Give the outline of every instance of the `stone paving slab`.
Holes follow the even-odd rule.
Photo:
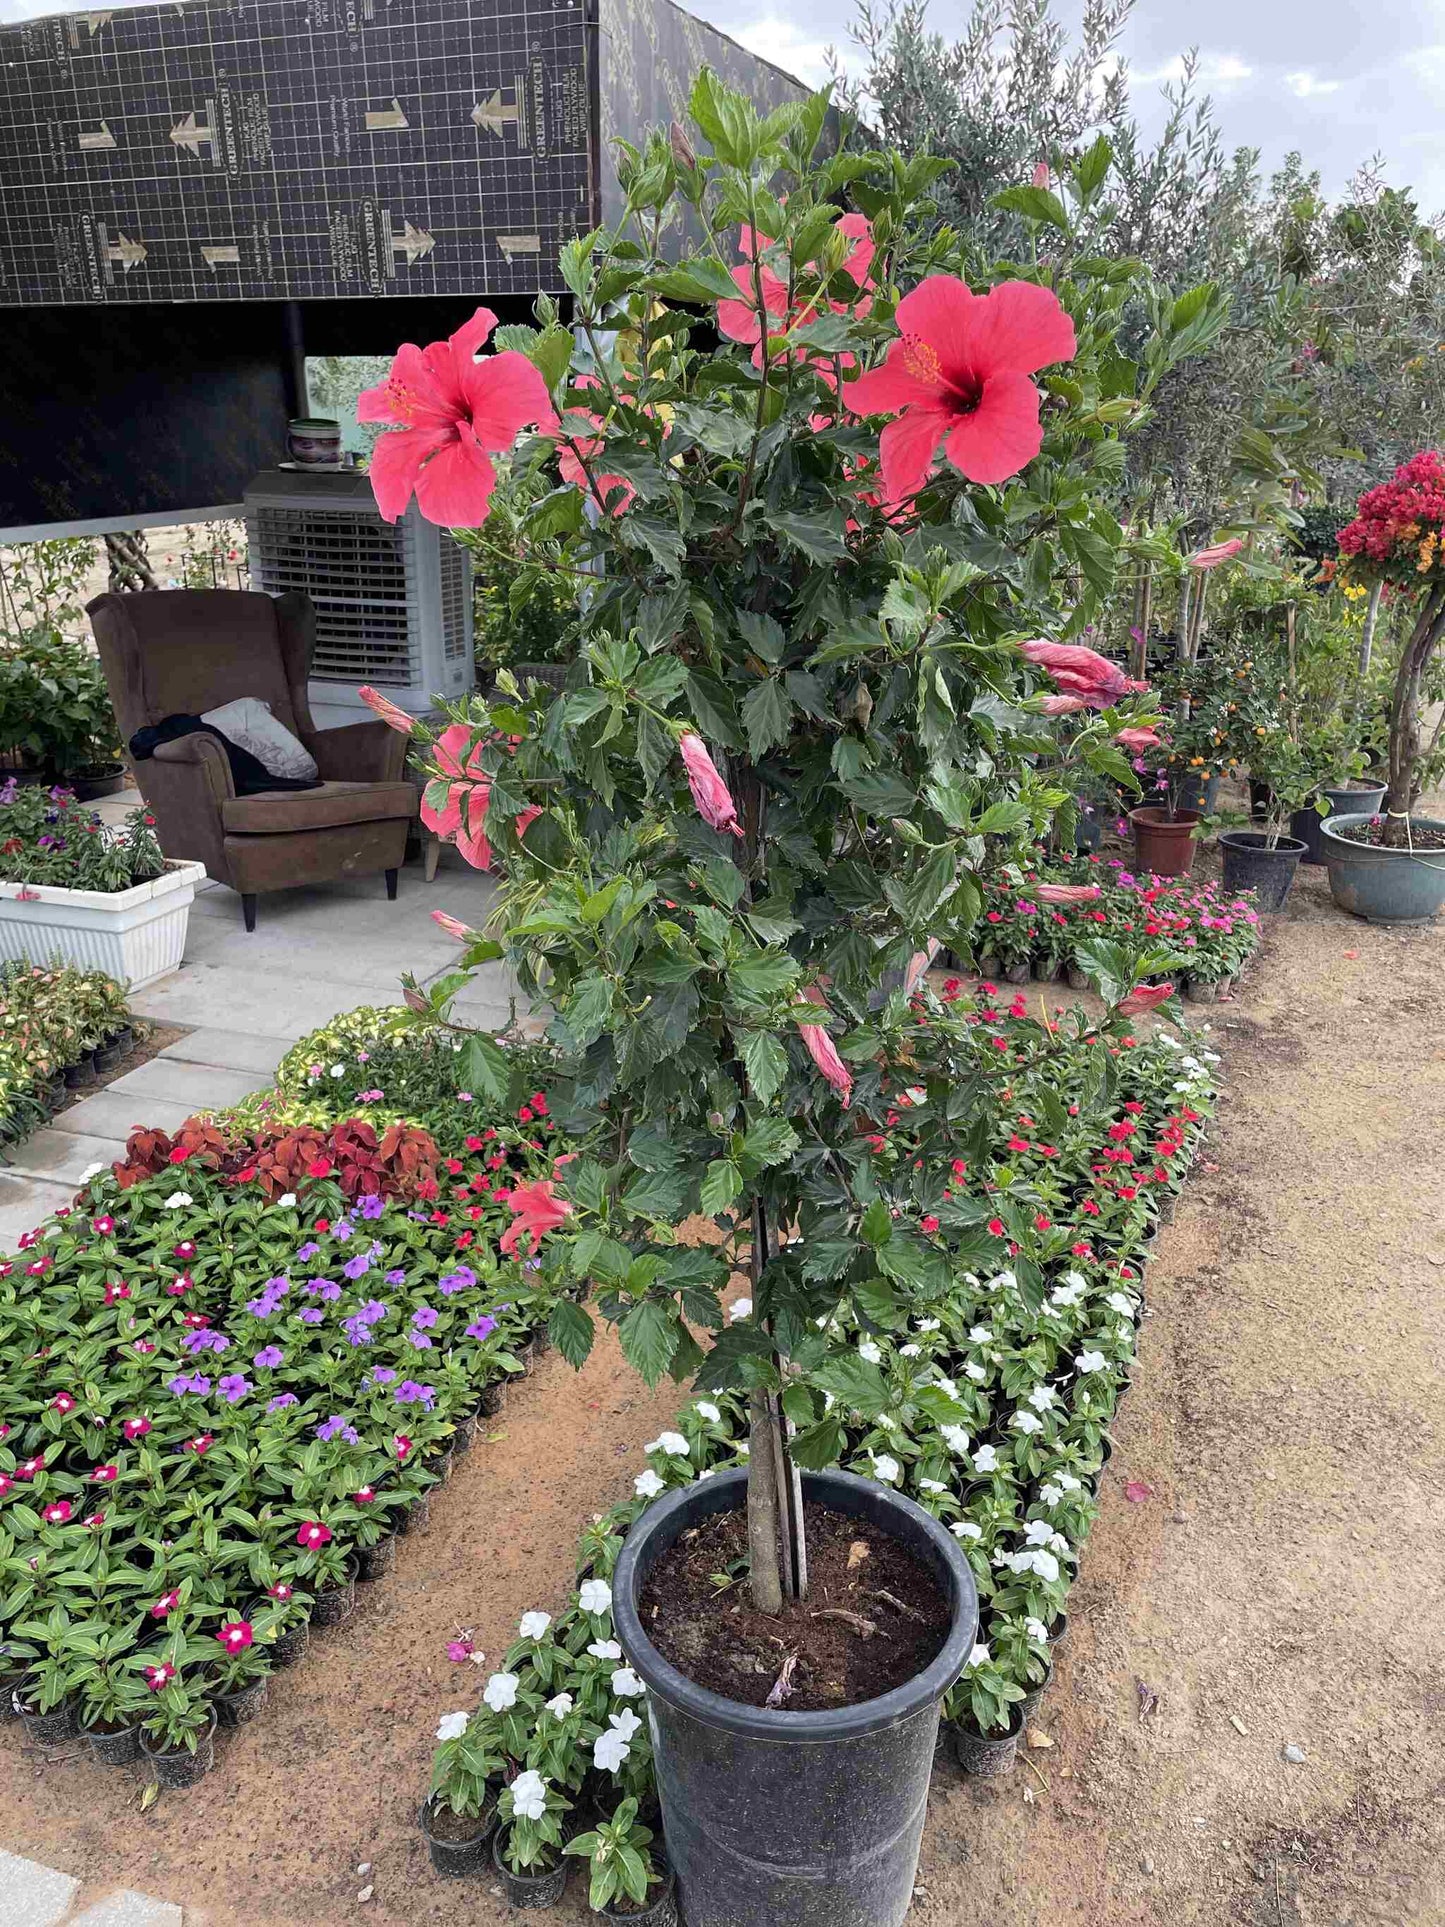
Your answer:
[[[31,1860],[0,1850],[0,1927],[56,1927],[68,1913],[79,1884],[75,1878]]]
[[[398,1001],[395,981],[368,986],[340,985],[284,971],[185,966],[177,975],[161,980],[131,997],[131,1006],[138,1014],[166,1022],[252,1030],[294,1041],[341,1013],[362,1004]]]
[[[0,1174],[0,1253],[14,1253],[20,1235],[40,1225],[55,1210],[70,1206],[78,1182],[64,1183],[35,1176],[6,1174]]]
[[[108,1093],[123,1097],[128,1103],[142,1105],[156,1098],[186,1105],[189,1111],[201,1109],[213,1110],[239,1103],[243,1098],[270,1086],[272,1079],[269,1073],[236,1070],[159,1056],[136,1067],[107,1087]]]
[[[114,1092],[108,1087],[68,1108],[52,1121],[56,1132],[113,1138],[123,1141],[135,1127],[142,1126],[175,1131],[197,1107],[175,1099],[154,1097],[144,1091]]]
[[[69,1186],[73,1190],[82,1180],[82,1175],[95,1165],[108,1164],[124,1154],[123,1142],[114,1138],[63,1132],[47,1127],[34,1134],[12,1153],[12,1169]]]
[[[69,1916],[64,1927],[183,1927],[183,1910],[177,1905],[160,1901],[134,1890],[121,1889],[105,1897],[80,1913]]]
[[[295,1040],[281,1036],[271,1036],[216,1027],[203,1027],[167,1046],[158,1055],[163,1058],[270,1076]]]

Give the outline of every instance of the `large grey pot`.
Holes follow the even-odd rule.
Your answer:
[[[1321,831],[1321,847],[1334,901],[1340,908],[1371,921],[1424,921],[1436,915],[1445,904],[1445,849],[1412,856],[1406,851],[1357,843],[1337,833],[1342,829],[1361,826],[1373,820],[1368,813],[1350,813],[1325,819]],[[1412,816],[1412,827],[1445,832],[1445,821]]]

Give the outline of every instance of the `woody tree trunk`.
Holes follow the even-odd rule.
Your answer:
[[[1423,680],[1445,629],[1445,584],[1433,584],[1401,654],[1390,711],[1389,780],[1383,841],[1389,847],[1406,847],[1409,842],[1409,814],[1416,800],[1416,775],[1420,760],[1420,715]]]
[[[750,1596],[756,1609],[770,1615],[779,1613],[785,1600],[800,1596],[807,1582],[799,1487],[786,1447],[784,1421],[778,1393],[756,1386],[749,1395],[749,1452],[747,1498],[747,1524]],[[751,898],[765,894],[765,843],[767,796],[754,765],[736,757],[729,766],[730,784],[744,832],[737,849],[737,860],[747,879],[747,894]],[[763,1198],[756,1194],[749,1202],[739,1201],[739,1223],[745,1210],[749,1226],[749,1274],[756,1316],[760,1317],[760,1285],[769,1257],[769,1227]],[[734,1067],[740,1087],[744,1084],[744,1067],[740,1062]]]

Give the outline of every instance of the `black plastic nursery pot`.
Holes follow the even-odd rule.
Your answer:
[[[664,1658],[642,1629],[637,1603],[650,1571],[670,1545],[705,1518],[744,1505],[747,1472],[733,1471],[680,1490],[650,1507],[629,1532],[612,1584],[617,1639],[646,1687],[667,1850],[687,1927],[900,1927],[911,1901],[942,1698],[958,1677],[977,1631],[977,1599],[972,1572],[960,1544],[918,1505],[876,1482],[838,1471],[802,1474],[803,1501],[868,1521],[919,1560],[940,1586],[952,1609],[949,1635],[935,1660],[909,1683],[874,1699],[840,1709],[792,1714],[731,1701],[690,1681]]]
[[[1046,1662],[1044,1679],[1028,1689],[1019,1703],[1020,1710],[1025,1722],[1033,1718],[1051,1682],[1053,1673],[1052,1662]]]
[[[213,1706],[209,1714],[209,1724],[200,1737],[193,1753],[190,1749],[167,1750],[153,1747],[143,1730],[140,1741],[141,1749],[157,1782],[164,1787],[181,1790],[197,1784],[214,1765],[214,1735],[218,1719]]]
[[[309,1620],[303,1620],[278,1634],[274,1640],[266,1643],[266,1649],[274,1668],[281,1668],[297,1663],[309,1646]],[[272,1602],[264,1597],[253,1602],[247,1615],[253,1620],[260,1616]]]
[[[1234,981],[1230,975],[1212,980],[1191,976],[1185,982],[1185,995],[1187,1000],[1194,1003],[1216,1003],[1228,996]]]
[[[419,1495],[395,1515],[395,1529],[400,1536],[405,1536],[412,1531],[421,1529],[429,1523],[431,1494],[428,1490]]]
[[[506,1828],[499,1828],[492,1834],[492,1857],[494,1866],[502,1881],[506,1896],[512,1906],[523,1909],[553,1906],[562,1898],[572,1863],[559,1854],[556,1865],[540,1873],[515,1873],[502,1858],[506,1837]]]
[[[112,1035],[96,1052],[97,1070],[103,1074],[108,1073],[132,1048],[134,1041],[134,1031],[132,1026],[126,1025]]]
[[[77,1710],[71,1702],[64,1701],[45,1712],[39,1711],[35,1703],[27,1700],[22,1689],[17,1695],[17,1706],[24,1731],[28,1739],[40,1745],[52,1746],[64,1744],[75,1736],[78,1728]]]
[[[426,1839],[433,1868],[445,1877],[464,1878],[479,1875],[490,1860],[492,1839],[496,1829],[498,1813],[495,1801],[477,1821],[478,1831],[471,1837],[463,1839],[440,1837],[432,1830],[435,1810],[434,1797],[429,1797],[419,1809],[419,1824]]]
[[[976,1777],[994,1777],[1011,1770],[1015,1762],[1018,1744],[1026,1723],[1026,1716],[1019,1702],[1012,1708],[1008,1727],[998,1734],[982,1735],[964,1723],[956,1723],[950,1728],[955,1758],[965,1772]]]
[[[352,1615],[355,1603],[357,1565],[355,1559],[348,1558],[346,1565],[347,1578],[342,1585],[319,1588],[314,1595],[312,1618],[318,1628],[330,1628],[342,1623]]]
[[[265,1707],[269,1681],[264,1677],[229,1693],[217,1693],[213,1699],[213,1705],[222,1725],[233,1728],[248,1723],[259,1716]]]
[[[1306,844],[1292,837],[1282,835],[1273,846],[1264,833],[1228,830],[1218,838],[1222,854],[1222,880],[1225,891],[1254,890],[1258,892],[1260,911],[1276,914],[1283,909],[1301,859],[1306,854]]]
[[[374,1581],[381,1577],[394,1566],[399,1536],[393,1531],[370,1546],[359,1547],[356,1555],[359,1578],[364,1581]]]
[[[633,1908],[626,1912],[619,1911],[615,1903],[608,1903],[601,1912],[606,1919],[627,1922],[629,1927],[678,1927],[681,1918],[676,1897],[675,1877],[668,1867],[664,1872],[663,1884],[657,1899],[644,1909]]]
[[[92,1757],[97,1763],[104,1766],[119,1767],[133,1764],[140,1757],[140,1729],[138,1725],[126,1726],[112,1729],[99,1725],[83,1728],[83,1736]]]

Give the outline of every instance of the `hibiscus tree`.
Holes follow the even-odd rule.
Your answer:
[[[499,698],[457,703],[432,752],[427,818],[501,878],[489,933],[456,922],[463,969],[504,954],[524,991],[553,1012],[560,1110],[573,1123],[608,1121],[605,1157],[579,1156],[512,1196],[508,1250],[593,1293],[641,1372],[749,1391],[751,1587],[765,1610],[807,1583],[795,1470],[835,1460],[840,1418],[785,1368],[820,1364],[827,1316],[858,1290],[885,1321],[946,1262],[926,1232],[894,1221],[870,1135],[907,991],[940,941],[967,952],[982,904],[981,878],[1046,830],[1065,793],[1047,699],[1072,674],[1070,758],[1132,781],[1113,732],[1150,718],[1122,671],[1076,644],[1108,591],[1123,535],[1106,501],[1131,405],[1100,410],[1102,364],[1118,396],[1121,266],[1084,260],[1055,288],[1044,270],[965,279],[936,232],[927,196],[939,162],[829,148],[823,94],[762,121],[704,71],[691,96],[695,138],[657,133],[620,165],[624,218],[562,250],[577,339],[545,298],[534,331],[508,330],[545,382],[545,397],[520,383],[509,421],[538,428],[510,457],[529,494],[556,477],[521,519],[541,576],[557,556],[587,584],[581,651],[560,694],[502,679]],[[508,1051],[476,1034],[463,1073],[473,1088],[503,1093],[514,1074]],[[557,1347],[579,1364],[593,1341],[593,1313],[569,1293],[551,1317]],[[1140,357],[1139,400],[1178,357],[1166,331]],[[677,260],[662,250],[682,206],[701,244]],[[839,1401],[866,1404],[882,1381],[864,1360]],[[408,994],[420,1021],[449,1011],[450,987]],[[449,396],[481,394],[482,377],[442,360]],[[722,1294],[741,1271],[751,1310],[729,1321]],[[714,1221],[716,1242],[680,1242],[678,1228],[701,1215]],[[1021,643],[1070,645],[1037,666]],[[1044,402],[1049,369],[1069,378]],[[963,1416],[940,1391],[940,1420]]]

